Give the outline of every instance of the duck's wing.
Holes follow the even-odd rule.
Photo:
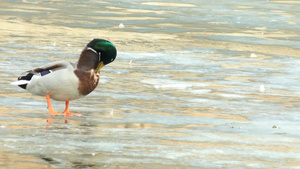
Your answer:
[[[66,61],[57,61],[31,70],[29,70],[23,73],[25,75],[18,77],[17,81],[10,83],[13,85],[17,85],[21,87],[22,88],[26,89],[26,85],[29,83],[33,76],[44,76],[52,72],[63,69],[75,69],[76,65],[76,64]]]
[[[25,72],[28,73],[37,74],[41,74],[42,76],[51,72],[63,69],[73,68],[73,70],[76,66],[76,65],[68,61],[55,61],[57,62],[53,62],[49,64],[27,71]]]

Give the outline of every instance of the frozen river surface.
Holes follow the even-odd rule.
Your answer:
[[[275,1],[231,0],[209,1],[203,0],[177,1],[146,1],[142,0],[124,1],[102,1],[90,0],[84,1],[2,0],[0,10],[0,73],[0,168],[280,168],[291,169],[300,168],[300,20],[300,1]],[[68,124],[64,123],[64,117],[55,117],[48,131],[46,129],[47,107],[45,98],[31,95],[20,88],[10,85],[23,71],[58,60],[76,61],[83,47],[93,38],[103,38],[112,41],[118,49],[118,57],[114,62],[103,69],[99,86],[87,97],[70,102],[70,111],[82,113],[82,117],[71,117]],[[58,111],[64,111],[64,102],[53,101],[54,108]]]

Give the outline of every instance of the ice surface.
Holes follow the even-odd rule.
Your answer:
[[[234,0],[206,1],[202,0],[183,2],[179,1],[147,2],[142,0],[81,1],[74,0],[70,3],[66,1],[5,1],[1,2],[0,81],[0,130],[1,136],[0,167],[5,168],[82,168],[278,168],[294,169],[300,167],[299,124],[299,96],[300,92],[299,81],[300,64],[299,59],[299,4],[295,1],[252,1]],[[118,49],[118,55],[115,61],[101,69],[99,86],[92,93],[85,97],[70,102],[70,111],[82,113],[82,117],[69,117],[69,124],[64,124],[65,118],[61,116],[53,117],[53,122],[46,131],[47,107],[45,98],[31,95],[17,86],[9,85],[24,71],[58,60],[76,61],[85,44],[93,38],[103,38],[112,41]],[[52,101],[53,106],[59,113],[64,110],[65,102]]]

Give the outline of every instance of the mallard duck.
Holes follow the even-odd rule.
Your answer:
[[[46,96],[49,114],[52,115],[62,115],[52,108],[50,98],[56,100],[61,101],[65,101],[65,110],[63,111],[64,117],[68,117],[71,115],[81,116],[81,113],[69,113],[69,101],[74,100],[87,95],[93,91],[98,84],[99,80],[100,69],[104,66],[114,61],[116,57],[117,53],[115,46],[110,42],[106,40],[102,39],[95,39],[90,42],[86,46],[81,53],[79,59],[76,63],[72,63],[68,61],[59,61],[48,64],[44,66],[40,67],[27,71],[25,76],[18,77],[18,81],[13,82],[12,85],[17,85],[22,88],[35,95]],[[52,118],[48,118],[48,123],[51,123]]]

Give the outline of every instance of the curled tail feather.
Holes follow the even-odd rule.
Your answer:
[[[22,76],[18,77],[18,81],[13,82],[10,84],[15,85],[16,85],[24,89],[26,89],[27,84],[29,83],[31,79],[34,74],[30,73],[29,72],[26,76]]]

